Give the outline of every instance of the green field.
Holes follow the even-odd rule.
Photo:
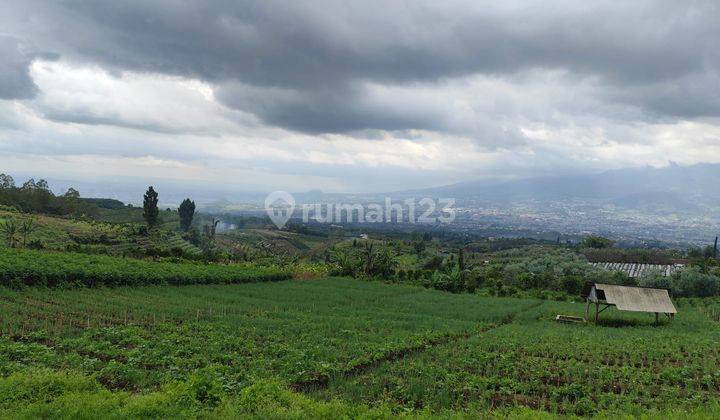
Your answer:
[[[47,415],[84,416],[195,416],[200,415],[278,417],[391,416],[396,415],[503,414],[534,416],[540,410],[561,414],[613,413],[663,415],[699,410],[700,415],[717,406],[720,378],[718,371],[720,328],[699,309],[679,301],[679,315],[673,323],[653,327],[650,316],[609,313],[603,325],[562,325],[551,321],[555,313],[582,314],[582,304],[452,294],[415,287],[337,278],[317,280],[243,284],[126,287],[64,290],[35,288],[20,290],[0,289],[0,373],[0,415],[7,417]]]
[[[114,257],[103,255],[94,255],[66,252],[51,252],[9,248],[0,251],[0,286],[18,287],[27,286],[44,286],[48,287],[69,286],[103,286],[169,284],[179,285],[184,284],[241,283],[261,281],[273,281],[289,279],[292,275],[287,271],[275,268],[259,267],[247,264],[216,264],[161,262]]]
[[[690,409],[717,401],[720,388],[720,352],[717,346],[720,334],[715,324],[685,306],[683,316],[672,324],[656,327],[651,324],[651,316],[631,316],[615,314],[602,326],[581,326],[554,324],[550,321],[553,313],[578,313],[577,305],[563,304],[545,304],[536,311],[523,312],[513,323],[463,340],[424,351],[400,362],[386,363],[360,375],[333,381],[328,388],[318,394],[324,397],[335,396],[354,402],[386,401],[407,408],[421,407],[467,409],[487,409],[517,404],[565,414],[588,415],[604,410],[628,413],[639,413],[649,409],[669,410],[673,408]]]

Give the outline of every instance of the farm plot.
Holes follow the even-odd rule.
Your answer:
[[[315,394],[321,398],[338,397],[356,403],[384,403],[400,410],[424,408],[466,410],[490,410],[517,405],[559,413],[585,415],[600,412],[642,413],[648,410],[695,409],[717,405],[720,391],[720,371],[716,368],[720,362],[720,331],[716,325],[687,305],[681,306],[682,315],[670,324],[655,328],[648,317],[609,314],[605,325],[561,325],[550,321],[555,313],[580,312],[580,305],[549,302],[522,314],[514,323],[451,344],[439,346],[393,363],[384,363],[374,370],[349,378],[337,378]]]
[[[2,249],[0,253],[0,286],[20,287],[25,285],[53,287],[64,286],[104,286],[167,284],[193,284],[238,283],[285,280],[291,277],[291,272],[279,269],[236,264],[230,265],[191,263],[156,262],[116,257],[65,252],[52,252],[21,249]]]
[[[680,313],[673,323],[655,327],[650,316],[607,311],[602,325],[560,325],[551,320],[556,313],[579,314],[585,309],[579,304],[452,294],[414,287],[329,277],[321,280],[267,283],[68,289],[29,288],[21,291],[0,288],[0,417],[36,416],[133,416],[138,417],[219,416],[302,417],[357,416],[388,417],[404,413],[441,416],[502,414],[517,410],[526,416],[540,410],[563,414],[640,414],[664,416],[693,412],[706,416],[719,406],[720,326],[687,301],[678,302]]]
[[[412,287],[388,285],[344,279],[325,279],[320,281],[171,287],[153,286],[132,288],[53,290],[46,289],[2,290],[0,304],[3,336],[0,340],[0,372],[5,375],[35,367],[47,367],[57,370],[71,369],[96,378],[109,389],[135,392],[159,389],[163,383],[185,379],[196,370],[212,368],[227,391],[236,391],[261,378],[275,378],[289,386],[302,387],[308,384],[323,384],[336,375],[426,346],[449,341],[501,323],[513,313],[536,304],[532,301],[459,296]]]

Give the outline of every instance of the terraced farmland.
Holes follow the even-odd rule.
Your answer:
[[[452,294],[420,288],[336,278],[318,280],[232,285],[157,286],[59,290],[29,288],[21,291],[0,289],[0,374],[0,416],[76,415],[182,417],[203,415],[304,417],[426,415],[509,413],[532,415],[534,409],[561,414],[626,413],[670,414],[716,407],[720,385],[718,343],[720,339],[718,324],[690,305],[680,304],[676,322],[655,328],[648,317],[609,313],[604,325],[561,325],[550,321],[555,313],[582,314],[582,304]]]

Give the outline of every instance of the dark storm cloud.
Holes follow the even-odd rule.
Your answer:
[[[32,55],[26,53],[22,51],[22,46],[19,40],[13,37],[0,35],[0,99],[24,99],[33,97],[36,92],[37,88],[29,74],[29,66],[33,59]]]
[[[503,77],[528,69],[562,69],[577,77],[593,77],[611,93],[605,98],[636,106],[650,113],[669,116],[719,116],[716,93],[703,87],[703,80],[716,80],[720,61],[715,44],[720,37],[720,15],[716,2],[544,2],[534,5],[493,2],[399,2],[377,1],[352,2],[224,1],[74,1],[59,2],[25,1],[15,3],[9,24],[14,36],[29,41],[72,61],[97,63],[109,69],[155,72],[199,78],[215,84],[217,97],[226,105],[254,113],[266,123],[309,133],[342,132],[367,129],[395,130],[420,129],[451,131],[450,125],[428,105],[380,103],[364,90],[368,83],[395,85],[433,83],[443,79],[479,74]],[[11,51],[9,64],[0,64],[0,95],[4,97],[25,97],[32,93],[33,84],[27,75],[27,60]]]
[[[264,121],[270,124],[308,133],[344,132],[377,128],[388,130],[400,130],[408,128],[435,130],[443,130],[443,116],[435,110],[424,108],[417,109],[405,104],[389,103],[379,98],[367,98],[360,89],[347,87],[333,88],[322,87],[306,90],[291,90],[272,88],[253,88],[246,85],[224,84],[216,93],[217,99],[231,107],[244,110],[263,117]]]
[[[619,89],[609,94],[609,98],[614,101],[639,104],[645,109],[660,118],[673,117],[685,118],[714,117],[720,116],[720,72],[708,71],[704,73],[694,73],[674,80],[670,83],[653,83]]]
[[[179,128],[175,129],[166,125],[146,123],[136,123],[132,121],[128,121],[120,115],[98,115],[89,109],[73,109],[69,110],[65,109],[52,108],[44,109],[40,108],[39,110],[43,117],[48,120],[58,122],[71,123],[87,125],[103,125],[120,127],[160,133],[176,134],[187,133],[187,128]]]

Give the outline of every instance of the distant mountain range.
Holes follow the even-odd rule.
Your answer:
[[[715,214],[720,218],[720,164],[700,164],[687,166],[673,164],[660,168],[648,167],[614,170],[593,174],[571,174],[530,178],[502,182],[482,180],[464,182],[440,187],[387,193],[346,194],[317,191],[292,192],[298,203],[339,202],[381,202],[386,197],[397,199],[412,197],[456,198],[458,205],[495,206],[502,207],[529,202],[542,203],[584,202],[596,209],[600,206],[611,206],[622,209],[634,209],[649,213],[668,213],[700,215]],[[238,203],[245,203],[261,208],[267,193],[263,192],[222,191],[220,187],[213,189],[189,183],[176,182],[160,185],[164,206],[174,206],[187,196],[193,197],[206,211],[232,211],[246,207]],[[84,197],[93,196],[115,198],[125,202],[140,203],[145,186],[139,181],[131,185],[104,183],[80,183],[68,181],[53,181],[56,191],[61,194],[69,186],[79,187]]]
[[[649,167],[614,170],[588,175],[574,175],[541,177],[488,184],[484,181],[459,183],[443,187],[403,192],[399,195],[442,197],[453,197],[459,200],[467,200],[497,204],[505,204],[531,201],[550,201],[583,200],[595,202],[603,202],[620,207],[637,208],[669,207],[681,211],[695,211],[711,208],[720,208],[720,164],[699,164],[690,166],[672,165],[660,168]]]
[[[324,202],[370,202],[381,201],[386,197],[397,199],[412,197],[455,198],[459,204],[501,206],[530,202],[584,202],[595,207],[605,205],[628,209],[636,209],[648,213],[666,213],[670,212],[695,214],[717,211],[720,216],[720,164],[700,164],[687,166],[673,164],[660,168],[648,167],[611,170],[594,174],[575,174],[539,177],[500,182],[495,182],[484,180],[464,182],[440,187],[385,193],[354,194],[326,193],[321,191],[293,192],[295,199],[301,203]]]

